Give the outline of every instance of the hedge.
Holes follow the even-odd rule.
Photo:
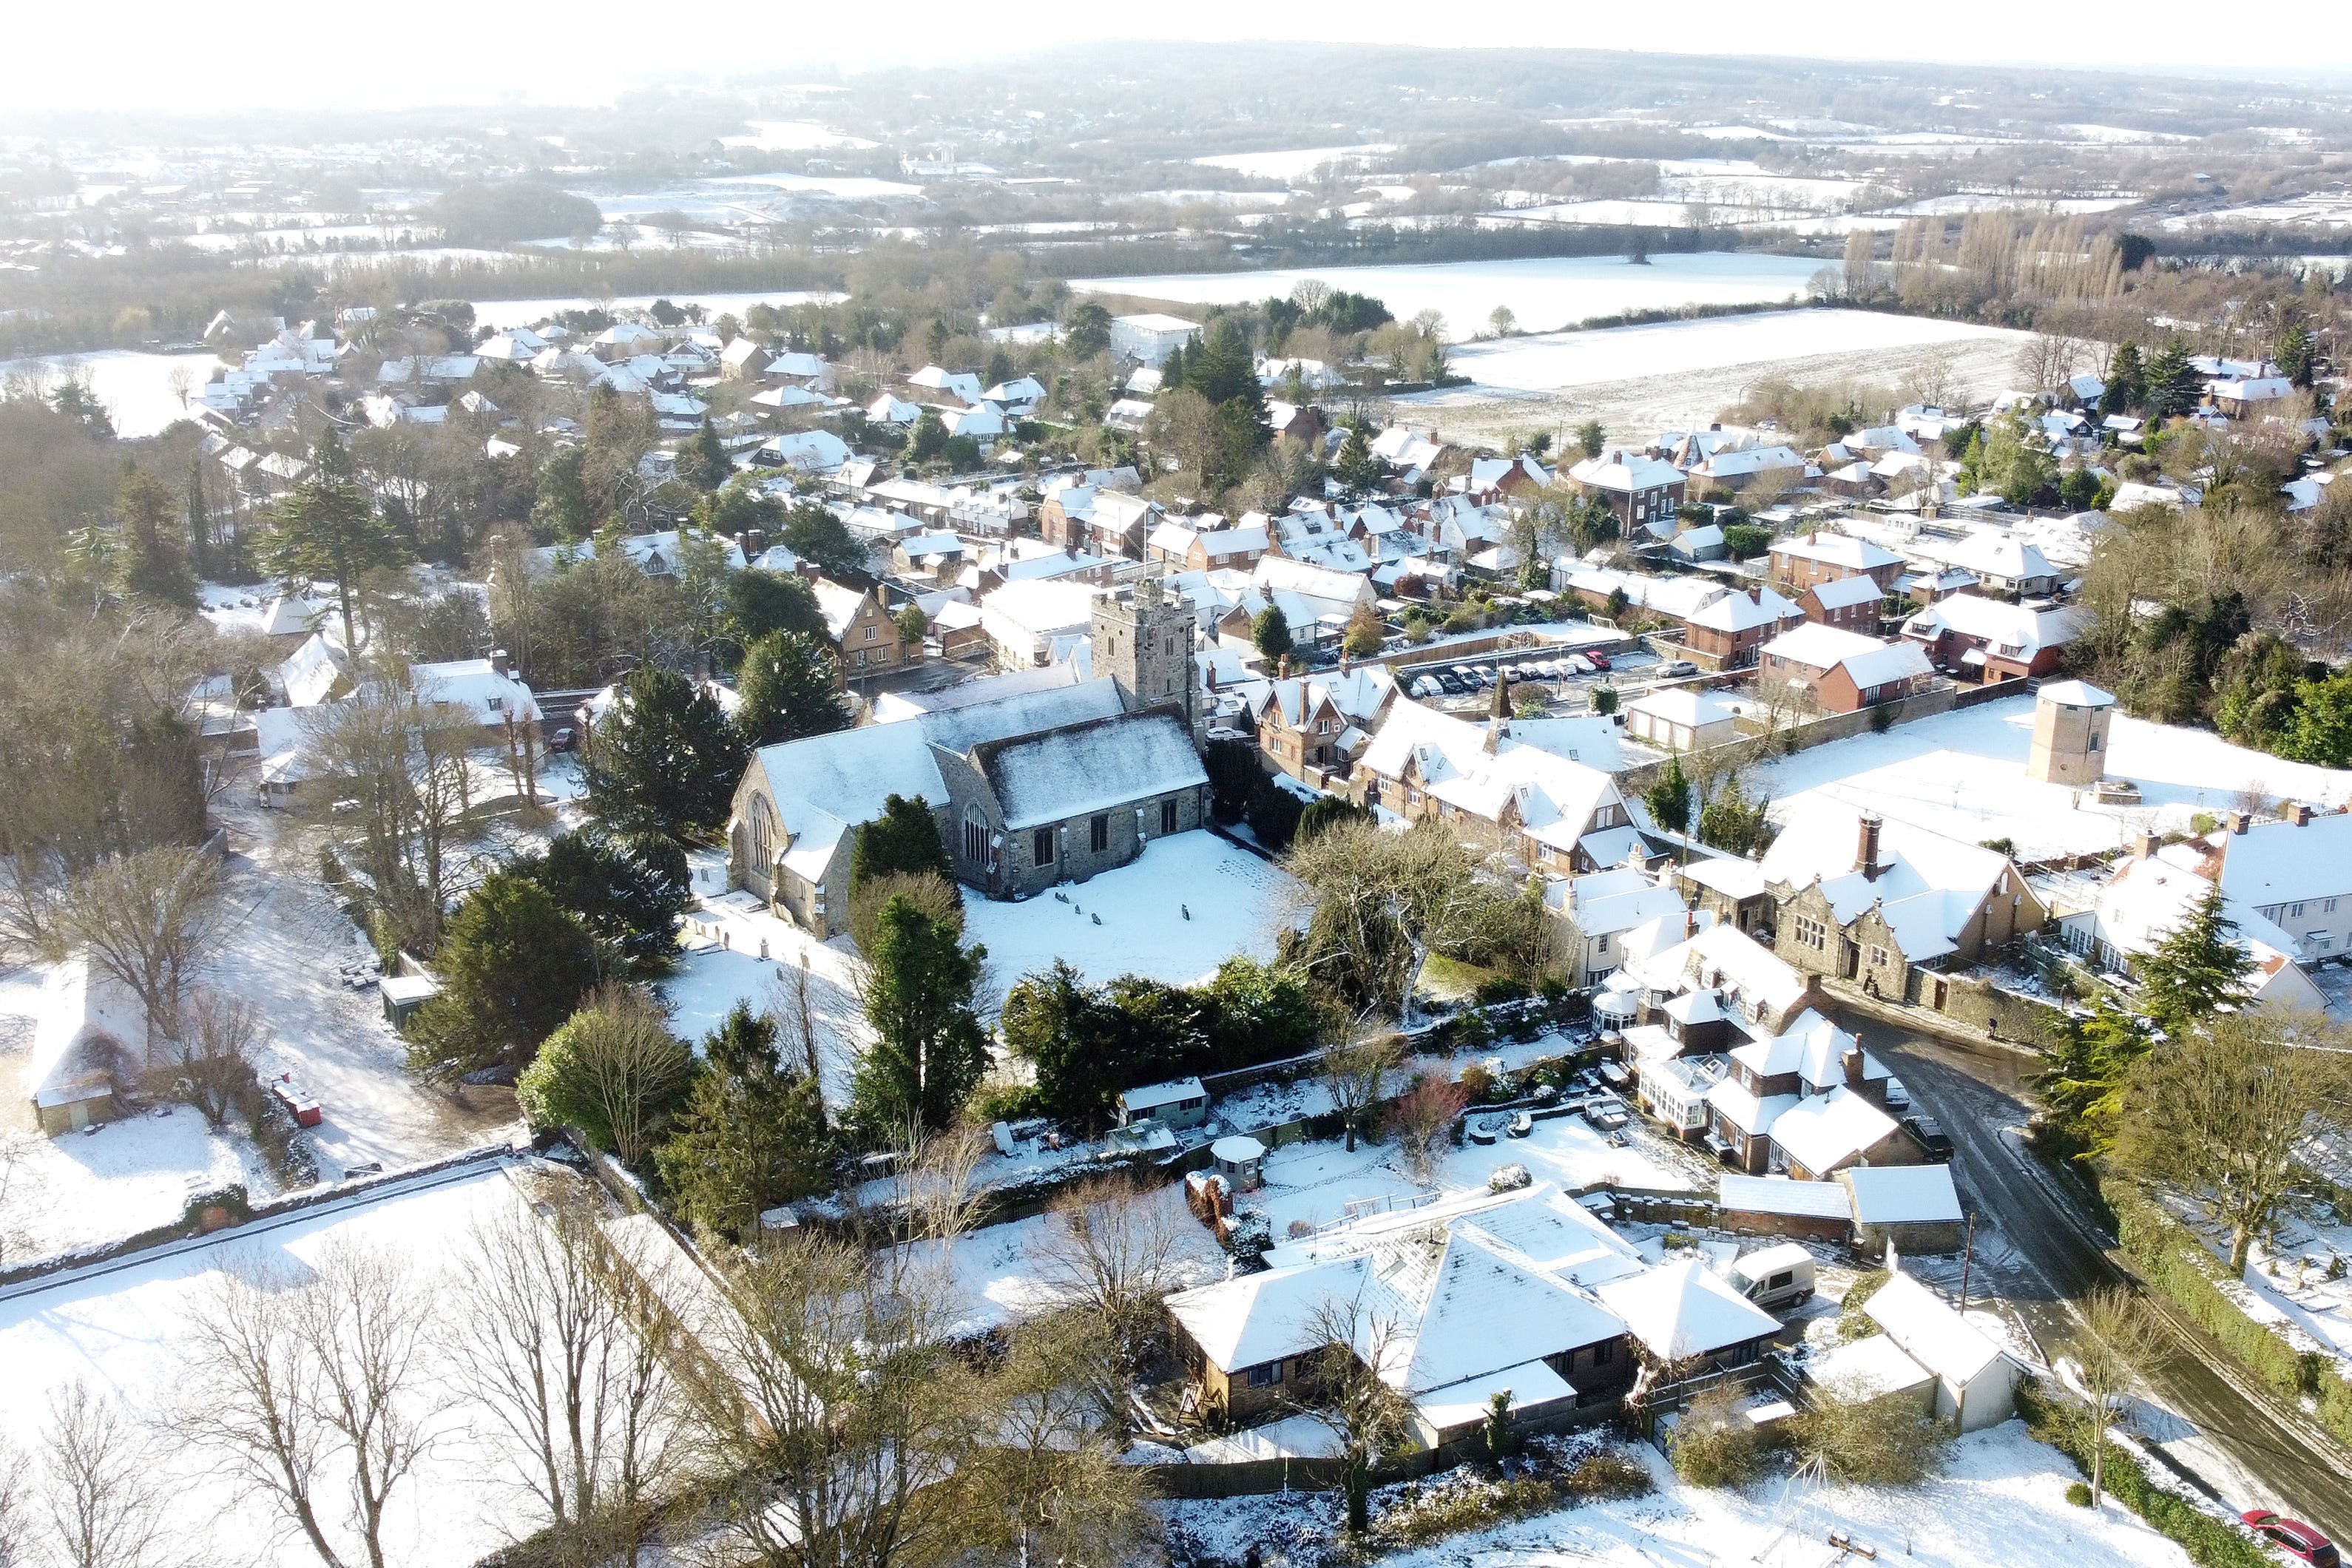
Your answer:
[[[2235,1524],[2209,1514],[2180,1497],[2151,1483],[2137,1458],[2110,1441],[2105,1445],[2102,1478],[2105,1490],[2159,1532],[2179,1543],[2200,1568],[2278,1568],[2264,1549]],[[2092,1424],[2071,1410],[2052,1405],[2031,1380],[2019,1384],[2017,1402],[2032,1436],[2066,1454],[2086,1479],[2091,1472]]]
[[[2139,1273],[2247,1371],[2289,1400],[2314,1397],[2322,1426],[2338,1440],[2352,1445],[2352,1388],[2332,1358],[2316,1350],[2299,1350],[2274,1328],[2254,1321],[2221,1287],[2222,1275],[2206,1247],[2176,1219],[2137,1190],[2120,1181],[2110,1181],[2104,1194],[2115,1215],[2122,1247]]]

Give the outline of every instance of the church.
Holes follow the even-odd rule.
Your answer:
[[[1077,679],[1068,665],[976,680],[934,695],[940,705],[906,718],[762,748],[754,754],[735,795],[729,832],[730,885],[746,889],[823,939],[845,928],[852,856],[859,827],[880,816],[888,796],[920,797],[931,810],[956,879],[992,899],[1021,899],[1129,863],[1151,839],[1203,827],[1209,810],[1189,605],[1148,579],[1097,595],[1091,617],[1092,679]]]

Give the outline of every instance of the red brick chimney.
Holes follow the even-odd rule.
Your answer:
[[[1862,1047],[1857,1043],[1848,1047],[1842,1058],[1845,1085],[1857,1093],[1863,1092],[1865,1085],[1865,1064]]]
[[[1853,868],[1862,872],[1866,879],[1874,880],[1878,868],[1882,819],[1874,813],[1864,812],[1858,816],[1856,859]]]
[[[2291,805],[2288,810],[2289,820],[2296,826],[2307,826],[2314,817],[2314,808],[2306,803],[2296,802]]]

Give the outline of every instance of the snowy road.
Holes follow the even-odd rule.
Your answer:
[[[1970,1201],[1994,1216],[2022,1254],[2023,1266],[2002,1288],[2047,1351],[2056,1351],[2074,1330],[2068,1301],[2122,1277],[2114,1247],[2073,1197],[2034,1165],[2011,1130],[2023,1128],[2030,1114],[2025,1081],[2032,1058],[1994,1045],[1964,1047],[1848,1016],[1867,1047],[1895,1068],[1920,1109],[1938,1120],[1956,1143],[1955,1170]],[[2149,1379],[2161,1400],[2200,1429],[2196,1437],[2165,1446],[2220,1490],[2231,1510],[2271,1506],[2310,1521],[2339,1541],[2352,1535],[2352,1483],[2347,1483],[2339,1449],[2305,1422],[2216,1370],[2223,1352],[2175,1322],[2180,1339]]]

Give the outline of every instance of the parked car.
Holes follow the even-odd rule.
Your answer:
[[[1581,657],[1587,659],[1598,671],[1608,672],[1612,668],[1609,658],[1601,653],[1593,652],[1586,652]]]
[[[1442,689],[1433,679],[1425,676],[1417,679],[1412,683],[1411,691],[1413,696],[1420,699],[1427,699],[1441,695]]]
[[[2267,1510],[2246,1510],[2240,1517],[2260,1540],[2315,1568],[2339,1568],[2340,1553],[2329,1539],[2312,1526]]]
[[[1900,1125],[1924,1148],[1931,1163],[1949,1163],[1953,1156],[1953,1144],[1951,1140],[1934,1118],[1923,1114],[1904,1118]]]
[[[1899,1078],[1889,1077],[1885,1086],[1885,1098],[1888,1108],[1898,1111],[1907,1109],[1911,1102],[1907,1089]]]
[[[1578,675],[1585,675],[1594,673],[1596,668],[1588,658],[1581,655],[1570,654],[1563,661],[1571,672]]]
[[[547,739],[547,751],[557,753],[568,753],[576,751],[578,746],[578,736],[575,729],[570,726],[562,726],[551,731]]]
[[[1699,673],[1696,666],[1689,660],[1673,660],[1660,665],[1656,672],[1660,679],[1682,679],[1695,676]]]

